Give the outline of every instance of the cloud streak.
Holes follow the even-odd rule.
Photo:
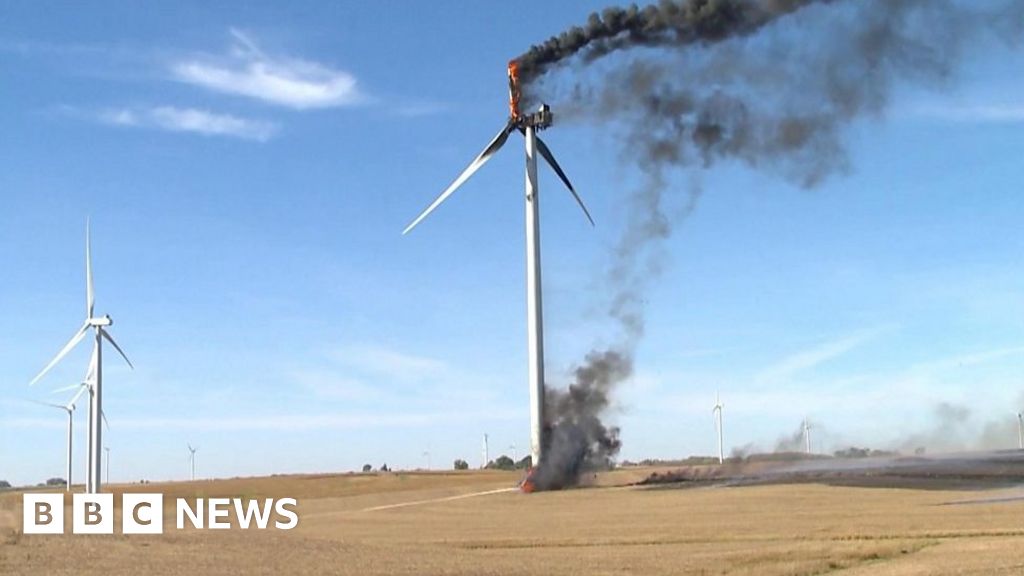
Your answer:
[[[99,114],[99,121],[116,126],[155,129],[174,132],[182,132],[200,134],[206,136],[222,136],[264,142],[272,138],[277,133],[277,126],[270,122],[248,119],[228,114],[222,114],[194,108],[181,108],[169,106],[158,106],[149,108],[125,108],[105,110]]]
[[[917,110],[917,114],[922,117],[950,122],[965,123],[980,123],[1009,124],[1024,123],[1024,104],[985,104],[981,105],[947,106],[936,105],[922,106]]]
[[[513,410],[497,408],[483,412],[456,411],[452,412],[396,413],[381,414],[371,413],[336,414],[279,414],[203,417],[160,417],[125,419],[117,419],[116,426],[121,430],[164,430],[169,429],[215,431],[286,431],[295,432],[325,430],[422,427],[439,424],[449,425],[462,422],[487,422],[517,420],[523,415]],[[0,422],[0,428],[62,429],[67,425],[60,418],[12,418]]]
[[[174,79],[217,92],[256,99],[268,103],[300,110],[336,107],[356,104],[364,100],[357,87],[357,80],[352,74],[315,62],[293,58],[270,56],[264,53],[250,37],[238,30],[230,29],[233,40],[229,56],[220,57],[207,56],[175,62],[171,68]]]
[[[790,380],[802,372],[807,371],[847,353],[873,339],[881,333],[883,329],[872,329],[859,331],[837,340],[826,342],[783,358],[782,360],[762,370],[756,376],[754,380],[762,384],[782,383]]]

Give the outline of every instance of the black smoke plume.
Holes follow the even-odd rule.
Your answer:
[[[541,464],[531,478],[535,488],[542,490],[560,489],[577,484],[582,473],[591,470],[608,468],[619,449],[618,428],[605,426],[600,417],[609,404],[612,387],[632,375],[632,357],[614,350],[592,352],[587,356],[583,365],[574,370],[574,381],[566,390],[546,389],[545,414],[548,424],[544,436],[545,447]]]
[[[601,423],[613,387],[631,374],[636,346],[644,331],[646,287],[658,278],[665,263],[664,245],[675,225],[695,208],[701,190],[699,172],[725,162],[776,175],[807,189],[849,168],[841,132],[857,118],[883,116],[894,84],[901,82],[933,87],[946,86],[967,46],[986,37],[1016,43],[1024,27],[1024,1],[976,3],[956,0],[665,0],[653,6],[608,9],[517,57],[524,106],[551,103],[557,120],[582,122],[619,134],[622,161],[640,170],[644,183],[630,194],[624,231],[613,251],[604,284],[610,289],[607,312],[620,328],[616,346],[588,353],[568,391],[547,394],[547,456],[536,473],[543,478],[556,478],[549,487],[573,485],[581,471],[609,460],[619,447],[618,431]],[[678,188],[673,185],[673,170],[690,170],[690,184]]]

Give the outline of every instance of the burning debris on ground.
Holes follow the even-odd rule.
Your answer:
[[[983,453],[953,454],[928,457],[895,455],[846,458],[793,453],[782,459],[780,454],[754,455],[747,461],[733,461],[724,466],[689,466],[653,472],[636,485],[644,486],[684,487],[700,485],[743,486],[759,484],[781,484],[814,483],[848,486],[909,488],[922,489],[978,489],[1024,485],[1024,451],[999,451]]]

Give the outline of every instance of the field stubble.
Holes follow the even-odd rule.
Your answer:
[[[20,493],[0,495],[0,574],[335,574],[776,574],[1024,574],[1024,500],[945,506],[950,502],[1021,494],[1017,488],[979,492],[845,487],[805,484],[679,489],[648,489],[615,485],[636,481],[636,470],[602,475],[595,488],[526,495],[511,490],[455,500],[450,497],[506,488],[518,481],[517,474],[497,472],[292,476],[114,487],[115,492],[163,492],[166,497],[167,532],[161,536],[37,536],[20,534]],[[294,497],[299,499],[300,525],[292,530],[174,531],[173,502],[176,497]],[[378,507],[413,502],[417,504],[369,511]]]

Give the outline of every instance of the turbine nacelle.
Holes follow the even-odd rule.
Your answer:
[[[553,117],[550,108],[547,104],[541,104],[536,112],[529,114],[520,114],[518,117],[510,118],[510,124],[521,130],[527,127],[532,127],[538,131],[542,130],[551,126],[553,122]]]
[[[105,316],[94,318],[89,318],[86,322],[88,326],[95,327],[104,327],[111,326],[113,323],[112,318],[108,315],[103,315]]]

